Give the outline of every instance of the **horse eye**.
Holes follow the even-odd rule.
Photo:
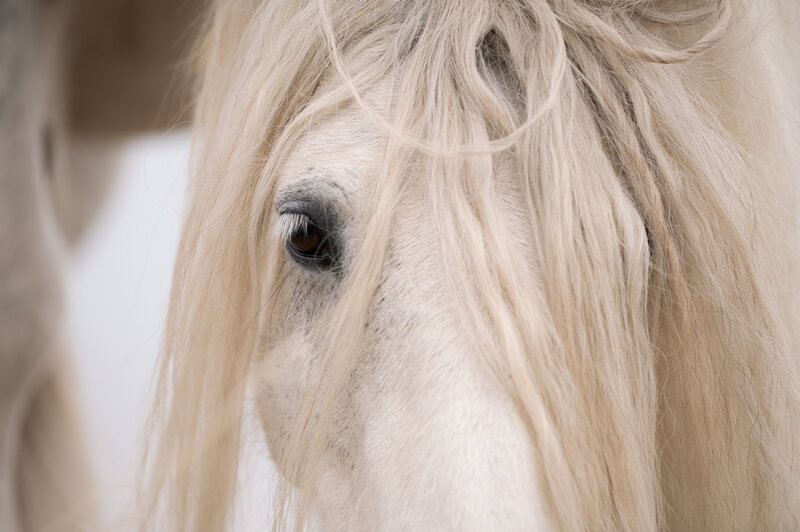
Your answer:
[[[295,252],[306,255],[314,255],[322,239],[319,230],[313,226],[308,226],[305,230],[301,230],[292,235],[289,241],[289,243]]]
[[[293,258],[301,263],[315,266],[325,268],[329,267],[333,261],[333,253],[329,237],[324,230],[319,227],[309,223],[302,228],[298,228],[287,240],[287,248]]]

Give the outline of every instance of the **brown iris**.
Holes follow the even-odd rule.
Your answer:
[[[309,224],[305,228],[300,230],[293,234],[289,240],[289,244],[294,250],[300,254],[314,256],[322,241],[322,236],[320,230],[316,227]]]
[[[331,244],[330,239],[324,230],[315,225],[308,223],[306,226],[297,230],[291,235],[287,241],[287,248],[291,255],[299,262],[320,267],[326,268],[332,265],[334,255]]]

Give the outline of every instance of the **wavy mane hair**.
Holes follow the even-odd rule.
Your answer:
[[[384,262],[394,208],[413,168],[421,168],[434,201],[443,248],[452,261],[451,280],[463,293],[463,320],[487,324],[474,337],[488,367],[512,395],[534,443],[548,520],[563,530],[787,529],[798,524],[798,410],[795,195],[797,122],[790,121],[789,61],[767,13],[789,14],[788,3],[627,0],[324,0],[304,2],[216,1],[199,53],[201,71],[193,154],[191,204],[176,264],[153,428],[160,437],[146,460],[145,528],[165,517],[173,529],[220,530],[228,523],[236,476],[247,374],[256,350],[269,348],[269,296],[276,287],[283,251],[269,231],[277,221],[269,208],[282,161],[313,122],[354,101],[387,133],[383,171],[374,177],[368,232],[330,313],[336,333],[328,340],[317,395],[306,398],[296,425],[297,456],[284,456],[289,473],[276,510],[277,528],[307,524],[316,471],[336,398],[357,355],[365,320]],[[493,198],[493,167],[501,151],[512,155],[535,241],[536,264],[514,253]],[[385,77],[396,80],[390,117],[373,112],[359,95]]]

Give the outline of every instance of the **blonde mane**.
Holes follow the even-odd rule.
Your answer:
[[[463,293],[462,319],[489,371],[511,394],[533,441],[548,518],[555,528],[568,530],[741,529],[778,530],[798,526],[798,478],[794,461],[798,432],[795,184],[798,134],[787,87],[800,76],[778,67],[789,63],[779,31],[763,32],[782,5],[721,0],[706,8],[649,0],[436,0],[281,2],[217,1],[199,52],[202,71],[195,129],[192,199],[175,271],[153,429],[160,436],[146,462],[149,475],[143,494],[146,529],[161,518],[172,521],[171,529],[220,530],[228,523],[235,485],[247,373],[258,351],[269,350],[271,305],[283,258],[271,205],[282,162],[313,123],[355,101],[387,134],[382,170],[368,192],[368,232],[329,315],[334,335],[326,339],[316,394],[305,398],[296,423],[294,454],[282,457],[286,478],[275,510],[278,528],[305,524],[313,502],[317,468],[338,395],[359,352],[365,320],[385,261],[393,214],[409,179],[426,179],[451,283]],[[512,156],[533,234],[532,255],[517,253],[497,208],[494,168],[501,153]],[[395,81],[390,117],[372,110],[360,95],[386,77]]]

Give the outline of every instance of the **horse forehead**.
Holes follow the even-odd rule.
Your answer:
[[[311,122],[287,158],[284,168],[284,181],[300,175],[311,166],[320,166],[351,167],[354,171],[363,170],[373,172],[379,166],[387,135],[354,100],[345,105],[327,112],[322,117]],[[389,118],[393,80],[392,76],[387,76],[379,82],[365,90],[360,94],[369,111]],[[332,88],[333,83],[329,82],[321,88],[322,95]]]
[[[359,104],[352,101],[332,110],[310,123],[285,160],[278,183],[278,190],[290,190],[294,188],[315,189],[337,188],[343,215],[354,215],[362,210],[360,203],[370,182],[379,177],[389,135]],[[417,179],[409,175],[404,187],[404,197],[395,215],[395,238],[400,234],[417,247],[420,225],[430,226],[426,179]],[[494,158],[493,179],[498,200],[503,203],[503,210],[509,215],[516,215],[525,208],[519,204],[521,189],[513,158],[510,153],[502,153]],[[369,111],[392,122],[392,103],[396,78],[388,74],[376,84],[365,89],[360,94]],[[336,87],[330,80],[321,89],[322,95]]]

